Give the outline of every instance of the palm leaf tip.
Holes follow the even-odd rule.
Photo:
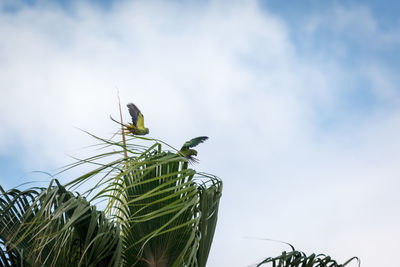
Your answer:
[[[201,137],[197,137],[190,140],[184,143],[184,144],[181,149],[186,149],[194,147],[201,143],[205,142],[208,138],[207,136],[199,136]]]

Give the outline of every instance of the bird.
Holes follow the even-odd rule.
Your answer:
[[[144,126],[144,117],[140,110],[139,110],[135,104],[131,103],[130,102],[127,106],[132,119],[132,123],[129,123],[125,126],[132,134],[137,135],[145,135],[149,133],[149,129]]]
[[[197,156],[197,152],[195,149],[191,149],[201,143],[205,142],[208,138],[207,136],[199,136],[201,137],[197,137],[185,142],[182,147],[178,152],[178,155],[182,156],[186,158],[187,158],[190,163],[196,163],[199,161],[193,156]]]

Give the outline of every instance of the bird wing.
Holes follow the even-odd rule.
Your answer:
[[[181,149],[186,149],[194,147],[201,143],[202,143],[208,139],[208,137],[206,136],[202,136],[194,138],[189,141],[185,142]]]
[[[139,118],[139,114],[141,114],[140,110],[137,107],[137,106],[132,103],[128,103],[130,104],[127,104],[128,109],[130,114],[132,118],[132,122],[135,127],[137,127],[137,123]]]
[[[144,117],[142,113],[140,112],[138,118],[137,123],[137,127],[138,129],[142,129],[146,128],[144,126]]]

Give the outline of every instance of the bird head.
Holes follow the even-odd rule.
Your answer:
[[[192,156],[197,156],[198,154],[198,152],[194,149],[189,149],[188,152],[189,155]]]

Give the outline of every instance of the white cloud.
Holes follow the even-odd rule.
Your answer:
[[[251,240],[243,241],[245,236],[270,237],[290,242],[300,249],[326,253],[343,260],[354,255],[362,256],[364,267],[372,266],[397,237],[384,230],[386,217],[393,222],[390,227],[400,222],[400,218],[390,215],[399,199],[392,191],[398,185],[399,127],[398,91],[393,73],[382,68],[351,68],[341,65],[330,53],[305,57],[299,54],[290,38],[290,30],[281,18],[273,16],[253,2],[227,4],[219,1],[186,4],[160,1],[142,2],[116,2],[108,11],[77,2],[68,12],[42,1],[39,6],[26,7],[15,13],[1,13],[0,18],[0,83],[2,87],[0,102],[0,153],[5,154],[18,143],[24,163],[35,170],[47,165],[60,166],[66,163],[65,153],[79,154],[76,149],[87,145],[90,139],[73,127],[80,127],[103,136],[110,136],[119,127],[107,119],[110,114],[117,118],[117,87],[124,103],[134,101],[142,110],[153,137],[161,138],[177,147],[185,140],[197,135],[210,135],[210,140],[199,148],[200,168],[221,176],[225,183],[218,227],[209,266],[246,266],[268,255],[269,244]],[[362,77],[367,77],[373,96],[381,100],[374,109],[365,114],[342,108],[342,101]],[[360,31],[379,32],[373,17],[365,9],[345,10],[332,10],[332,17],[346,18],[340,22],[340,31],[352,31],[348,26],[357,21]],[[381,248],[373,253],[363,234],[378,237],[383,241]],[[325,129],[322,123],[332,116],[339,121]],[[371,214],[378,214],[383,221],[371,220]],[[319,17],[316,27],[326,27]]]

